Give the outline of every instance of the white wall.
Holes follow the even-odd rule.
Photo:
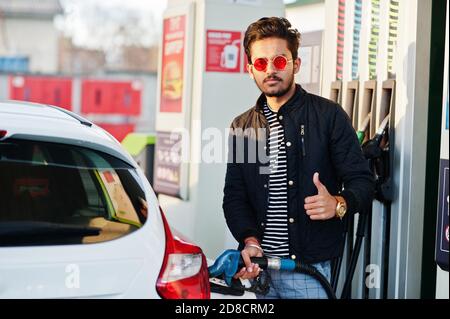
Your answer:
[[[322,31],[325,27],[325,3],[318,3],[316,4],[306,5],[302,6],[286,8],[286,18],[290,21],[292,25],[296,28],[302,33],[317,31]]]
[[[57,71],[58,61],[58,36],[52,20],[24,19],[20,19],[8,18],[4,21],[6,33],[7,53],[11,55],[25,55],[30,57],[30,72],[36,72],[51,73]]]
[[[337,58],[336,54],[337,44],[337,28],[338,18],[337,14],[338,10],[338,1],[334,0],[325,0],[325,25],[323,37],[323,44],[322,72],[321,91],[321,95],[327,98],[329,97],[330,88],[333,81],[335,81],[336,75],[336,64]]]
[[[299,56],[302,60],[300,72],[296,74],[295,78],[296,82],[302,85],[304,89],[313,94],[320,94],[321,61],[323,40],[323,32],[325,28],[325,3],[312,4],[286,8],[286,17],[291,23],[293,27],[297,29],[303,35],[299,52]]]

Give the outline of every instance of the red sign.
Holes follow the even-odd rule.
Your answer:
[[[135,115],[140,115],[141,111],[141,88],[139,82],[127,81],[89,80],[82,80],[82,104],[81,109],[84,114],[112,114]]]
[[[207,30],[206,63],[206,72],[225,72],[238,73],[240,72],[241,58],[241,32],[212,30]]]
[[[161,72],[161,93],[160,112],[169,112],[178,113],[182,112],[183,78],[185,44],[186,30],[186,15],[182,15],[164,19],[163,30],[162,68]]]
[[[10,93],[9,96],[10,99],[20,100],[33,102],[54,105],[70,110],[72,109],[72,78],[65,78],[45,76],[11,76],[9,80]]]

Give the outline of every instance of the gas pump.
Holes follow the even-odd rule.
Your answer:
[[[390,115],[387,115],[378,129],[374,137],[362,145],[363,151],[365,156],[369,161],[370,167],[374,174],[376,183],[375,196],[376,199],[383,203],[390,203],[392,200],[392,191],[390,173],[390,162],[389,141],[388,132]]]
[[[428,260],[427,245],[421,245],[429,242],[424,222],[432,223],[425,201],[425,189],[430,189],[422,181],[428,180],[430,176],[426,170],[429,160],[426,137],[423,133],[424,125],[431,108],[424,107],[426,99],[431,97],[429,88],[437,86],[435,82],[417,73],[420,59],[424,57],[433,65],[434,55],[429,59],[428,54],[438,47],[429,39],[435,35],[434,27],[443,23],[433,15],[444,6],[428,1],[419,1],[407,6],[396,0],[347,1],[344,11],[339,0],[328,0],[326,4],[326,26],[323,65],[324,74],[322,94],[337,97],[335,68],[337,63],[336,48],[341,49],[344,38],[343,90],[343,107],[350,111],[352,105],[350,96],[356,96],[353,81],[359,81],[358,124],[356,128],[359,141],[363,143],[365,153],[370,159],[370,165],[377,183],[375,198],[372,204],[372,211],[365,222],[367,226],[349,295],[353,298],[383,299],[388,298],[418,298],[430,285],[425,278],[430,276],[423,272]],[[358,233],[355,228],[359,215],[355,214],[355,225],[349,225],[345,235],[347,239],[342,262],[342,273],[348,273],[351,266],[347,258],[351,245],[356,248]],[[442,270],[440,260],[448,262],[448,250],[445,256],[439,257],[436,250],[437,274],[436,295],[448,298],[448,273]],[[437,221],[442,220],[445,226],[438,225],[436,243],[447,241],[448,203],[442,189],[440,204],[445,212],[440,211]],[[341,291],[344,274],[337,275],[333,274],[333,279],[339,277],[339,284],[333,283],[334,287]],[[346,11],[345,27],[340,31],[339,13]],[[442,167],[441,176],[441,189],[447,185],[442,181],[447,178]],[[379,137],[374,137],[383,127],[387,124]],[[444,148],[448,157],[448,139]],[[449,56],[447,43],[445,56]],[[443,87],[448,89],[448,80]],[[417,42],[418,35],[423,41]],[[428,43],[433,43],[432,51]],[[448,70],[447,63],[443,69]]]
[[[122,146],[130,153],[144,172],[149,182],[153,185],[153,171],[154,161],[155,141],[156,139],[155,134],[133,133],[129,133],[122,142]]]

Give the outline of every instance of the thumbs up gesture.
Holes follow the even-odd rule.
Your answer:
[[[330,195],[326,187],[320,182],[319,177],[319,173],[316,172],[313,177],[313,182],[317,189],[318,195],[312,196],[305,198],[305,203],[304,207],[307,215],[309,215],[311,220],[326,220],[335,217],[336,211],[337,201],[334,196]]]

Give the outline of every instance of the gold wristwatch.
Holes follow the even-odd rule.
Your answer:
[[[336,210],[335,216],[341,219],[343,218],[347,211],[347,207],[345,199],[341,196],[334,196],[337,201]]]

